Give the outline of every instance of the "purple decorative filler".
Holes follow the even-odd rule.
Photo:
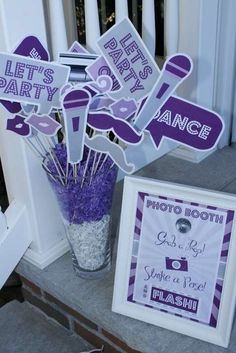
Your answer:
[[[111,262],[110,235],[111,225],[111,213],[112,197],[117,175],[117,168],[106,155],[100,155],[98,159],[97,153],[86,148],[80,165],[68,165],[66,149],[65,145],[57,145],[54,149],[54,153],[63,170],[67,170],[64,180],[64,186],[58,176],[57,168],[51,159],[45,161],[48,178],[56,195],[63,217],[67,232],[68,241],[71,246],[72,260],[74,269],[79,276],[86,278],[96,278],[103,275],[110,270]],[[96,161],[99,161],[97,166]],[[94,168],[95,163],[97,167]]]
[[[53,180],[48,173],[49,180],[56,195],[64,218],[68,223],[81,224],[84,222],[98,221],[105,215],[109,213],[111,207],[113,191],[117,173],[117,167],[114,165],[111,169],[112,162],[110,158],[105,161],[101,169],[92,178],[88,177],[84,180],[83,187],[81,187],[82,181],[84,176],[84,172],[86,161],[88,154],[88,149],[86,149],[78,172],[76,182],[72,175],[72,167],[69,166],[67,185],[62,185],[58,177],[58,174],[54,164],[52,161],[47,162],[47,167],[54,178]],[[59,144],[55,147],[54,152],[64,170],[66,169],[67,161],[67,154],[65,145]],[[89,162],[87,174],[91,175],[93,155]]]

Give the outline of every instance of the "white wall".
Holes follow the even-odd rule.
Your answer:
[[[38,159],[32,153],[21,138],[5,130],[6,119],[9,115],[2,107],[0,110],[0,153],[9,199],[9,201],[17,200],[26,206],[33,240],[31,248],[26,255],[31,261],[42,267],[60,254],[64,252],[68,249],[68,245],[64,237],[64,229],[55,199]],[[47,40],[44,18],[43,5],[42,0],[21,0],[19,3],[14,0],[2,0],[0,3],[0,24],[1,28],[0,45],[1,50],[11,52],[20,41],[27,35],[36,35],[46,46]]]

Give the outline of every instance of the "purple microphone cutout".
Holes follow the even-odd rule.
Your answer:
[[[188,56],[181,54],[176,54],[168,59],[168,61],[166,62],[159,78],[145,102],[135,121],[134,126],[135,129],[140,132],[144,130],[149,123],[167,100],[179,85],[190,73],[192,69],[192,64],[191,60]]]
[[[86,128],[88,108],[90,101],[91,97],[89,93],[82,89],[74,89],[67,93],[66,94],[63,100],[64,124],[65,124],[66,139],[68,162],[74,164],[79,163],[82,159],[83,155],[85,132],[86,134]]]

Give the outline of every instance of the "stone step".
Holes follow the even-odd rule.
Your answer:
[[[62,323],[73,329],[81,336],[92,344],[98,346],[105,345],[104,353],[171,353],[236,353],[236,319],[233,326],[229,347],[226,349],[174,332],[112,312],[112,301],[115,266],[115,253],[114,251],[112,271],[105,278],[97,280],[87,280],[77,277],[72,268],[71,256],[67,253],[42,271],[24,259],[21,260],[16,271],[21,275],[25,299]],[[201,187],[213,190],[219,190],[236,194],[236,167],[235,148],[227,147],[214,153],[200,164],[195,164],[169,156],[165,156],[142,169],[137,174],[144,177],[149,177],[159,180]],[[113,234],[116,234],[119,222],[123,183],[117,183],[114,196],[113,223]],[[74,325],[68,325],[68,319]]]
[[[87,351],[93,348],[86,342],[77,335],[73,335],[67,330],[52,320],[49,320],[48,318],[26,302],[20,303],[16,301],[13,301],[0,308],[0,352],[9,353],[40,353],[44,352],[51,353],[77,353]]]

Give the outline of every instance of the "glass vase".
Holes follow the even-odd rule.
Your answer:
[[[102,278],[111,268],[111,209],[113,193],[117,175],[117,167],[111,162],[110,158],[106,158],[105,162],[101,160],[101,167],[93,174],[92,170],[85,166],[86,162],[81,163],[78,169],[73,171],[74,177],[69,174],[67,178],[58,176],[57,172],[52,173],[53,168],[47,167],[47,172],[48,178],[57,198],[62,215],[66,230],[67,237],[70,245],[72,258],[73,267],[77,275],[84,278]],[[88,169],[86,175],[84,171],[86,167]]]

